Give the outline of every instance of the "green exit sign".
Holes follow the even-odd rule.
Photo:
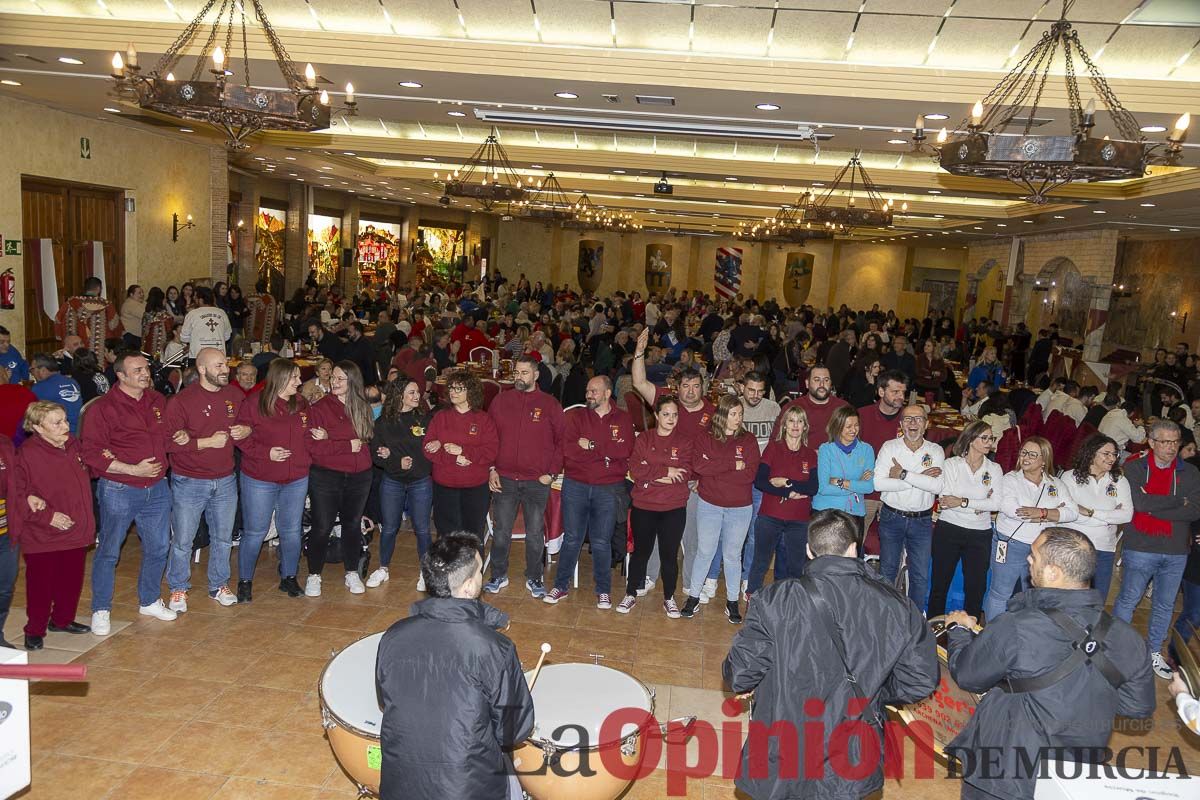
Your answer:
[[[9,256],[21,256],[21,240],[3,239],[4,251],[4,255]]]

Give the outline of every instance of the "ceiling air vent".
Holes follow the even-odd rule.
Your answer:
[[[644,105],[667,106],[675,106],[675,98],[666,96],[635,95],[635,99],[638,104]]]
[[[614,104],[618,104],[622,101],[618,95],[608,94],[603,94],[602,96],[607,103]]]

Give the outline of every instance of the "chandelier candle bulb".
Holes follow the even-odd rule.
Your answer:
[[[224,67],[225,55],[222,46],[217,46],[214,50],[212,56],[215,71],[222,74],[224,73]]]
[[[114,52],[112,59],[112,76],[118,78],[124,78],[125,66],[121,54],[118,52]]]
[[[977,101],[972,108],[971,117],[972,125],[976,127],[980,126],[983,116],[983,107],[982,102]]]
[[[948,137],[948,133],[946,128],[942,128],[939,132],[937,136],[936,140],[939,145],[946,142]]]
[[[1181,142],[1185,139],[1190,123],[1190,113],[1185,113],[1178,118],[1175,124],[1174,129],[1170,137],[1172,141]]]
[[[353,84],[348,82],[345,88],[345,100],[346,104],[350,105],[355,103],[354,88]]]
[[[330,99],[327,90],[322,90],[319,96],[319,101],[322,105],[327,106],[330,104]]]
[[[168,72],[166,76],[165,75],[165,80],[169,82],[173,82],[175,81],[175,77],[173,73],[174,72]]]
[[[307,63],[305,69],[305,78],[307,87],[311,89],[315,88],[316,84],[316,73],[312,63]]]
[[[126,61],[129,67],[134,68],[138,68],[138,54],[132,41],[128,46],[126,53]]]
[[[923,132],[925,125],[925,119],[924,115],[918,115],[916,119],[915,128],[916,133],[919,135]]]

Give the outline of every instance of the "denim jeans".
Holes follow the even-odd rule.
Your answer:
[[[1183,601],[1182,610],[1174,626],[1185,642],[1189,641],[1194,630],[1200,630],[1200,583],[1194,583],[1183,579],[1182,583]]]
[[[412,523],[417,542],[418,558],[423,558],[430,544],[430,534],[433,482],[430,476],[408,483],[397,481],[384,474],[380,485],[381,525],[379,552],[380,566],[385,567],[390,565],[403,515],[407,513]]]
[[[729,508],[713,505],[699,497],[697,510],[698,550],[692,574],[689,578],[688,593],[690,597],[699,597],[712,557],[719,547],[723,555],[727,599],[731,602],[737,601],[740,595],[742,551],[753,512],[752,505]]]
[[[192,545],[202,515],[206,518],[209,534],[208,575],[208,590],[210,594],[230,581],[230,555],[233,527],[238,502],[237,479],[233,473],[224,477],[215,479],[202,479],[173,474],[171,478],[172,500],[172,527],[171,550],[167,574],[168,584],[171,591],[191,589],[190,576]]]
[[[754,560],[747,581],[747,594],[752,595],[762,587],[773,555],[775,559],[774,577],[775,581],[800,577],[807,562],[807,521],[784,520],[760,514],[751,527],[755,542]]]
[[[744,577],[750,574],[755,555],[755,524],[762,501],[763,493],[757,488],[752,486],[752,515],[744,548],[742,563],[742,573]]]
[[[19,547],[13,543],[11,532],[0,537],[0,640],[4,639],[2,632],[10,610],[16,580],[19,568]]]
[[[1029,580],[1029,568],[1027,559],[1031,552],[1032,546],[1011,538],[1007,540],[1007,550],[1005,562],[1001,564],[996,561],[997,545],[1000,540],[997,534],[992,534],[991,563],[992,579],[984,602],[983,611],[988,622],[1005,612],[1008,601],[1015,593],[1026,590]]]
[[[111,610],[115,579],[115,571],[122,547],[131,525],[136,522],[142,553],[138,582],[139,605],[148,606],[161,598],[161,584],[170,551],[170,527],[171,495],[167,480],[160,480],[148,488],[139,488],[102,478],[96,483],[100,512],[99,540],[93,559],[92,584],[92,611]]]
[[[1147,641],[1151,653],[1160,652],[1166,638],[1188,555],[1171,555],[1143,552],[1126,549],[1123,553],[1123,571],[1120,589],[1114,605],[1113,616],[1130,623],[1134,609],[1141,601],[1147,587],[1153,580],[1153,591]]]
[[[492,545],[490,566],[492,580],[508,576],[512,531],[519,505],[522,510],[525,530],[524,550],[525,554],[525,577],[530,580],[541,581],[543,576],[543,558],[545,541],[544,526],[544,514],[549,497],[550,487],[537,480],[518,480],[500,476],[501,492],[491,494],[491,506],[494,536]]]
[[[243,514],[243,532],[239,547],[239,580],[253,580],[257,560],[264,540],[268,532],[273,514],[280,543],[280,577],[296,577],[301,549],[302,517],[308,484],[308,475],[286,484],[257,480],[242,472],[240,479]]]
[[[908,595],[922,612],[926,610],[929,592],[929,572],[931,556],[932,516],[907,517],[884,505],[881,509],[879,517],[880,562],[881,572],[885,580],[892,584],[896,581],[903,553],[907,555],[908,581]]]
[[[1107,602],[1115,563],[1115,551],[1097,551],[1096,566],[1093,581],[1093,587],[1101,593],[1102,604]]]
[[[566,477],[563,482],[561,499],[564,531],[564,538],[555,575],[554,588],[567,591],[586,537],[590,539],[593,564],[593,574],[596,594],[611,594],[611,539],[615,517],[617,485],[590,485]]]
[[[697,505],[699,498],[697,492],[693,489],[689,494],[685,509],[686,517],[682,541],[683,557],[683,569],[681,576],[685,591],[690,580],[698,545],[698,536],[696,520]],[[648,569],[648,575],[653,575],[652,570]],[[653,557],[650,565],[653,566]]]

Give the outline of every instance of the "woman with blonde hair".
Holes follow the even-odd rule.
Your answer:
[[[323,358],[316,365],[313,377],[303,383],[300,389],[300,394],[310,405],[316,403],[331,392],[332,386],[332,377],[335,365],[331,359]]]
[[[688,584],[688,598],[680,614],[687,619],[694,616],[699,605],[701,592],[715,553],[720,547],[723,555],[727,599],[726,614],[732,624],[742,622],[738,601],[740,593],[742,551],[753,513],[751,488],[758,472],[760,456],[757,440],[743,426],[743,409],[740,398],[726,394],[719,401],[708,431],[695,435],[693,443],[692,471],[699,476],[696,519],[698,546]]]
[[[25,410],[24,428],[31,435],[20,449],[12,479],[9,509],[9,534],[24,556],[26,567],[27,622],[24,629],[26,650],[41,650],[47,630],[77,634],[89,633],[91,628],[74,621],[83,584],[87,550],[95,542],[96,529],[89,472],[83,463],[81,444],[71,433],[64,408],[53,402],[37,401]]]
[[[1011,595],[1027,587],[1029,579],[1028,558],[1032,550],[1032,544],[1044,529],[1078,519],[1077,506],[1067,489],[1054,475],[1053,453],[1049,441],[1039,436],[1031,436],[1022,443],[1019,451],[1017,468],[1005,475],[1001,480],[999,512],[996,519],[991,558],[992,580],[982,609],[989,622],[1004,612]]]
[[[774,435],[762,454],[754,484],[764,495],[755,524],[754,551],[747,589],[747,600],[762,586],[772,556],[781,537],[784,543],[784,564],[776,561],[774,573],[776,580],[800,576],[807,561],[807,521],[812,511],[812,497],[818,489],[817,451],[809,445],[809,425],[806,411],[801,406],[793,404],[785,411]]]

